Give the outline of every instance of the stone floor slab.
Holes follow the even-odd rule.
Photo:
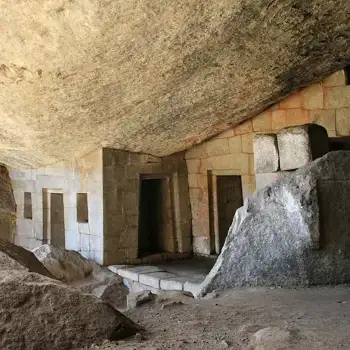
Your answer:
[[[164,272],[153,272],[155,273],[140,274],[139,278],[139,282],[152,287],[155,288],[160,289],[160,280],[162,279],[175,278],[176,276],[175,274]]]
[[[139,281],[139,279],[140,275],[145,274],[151,273],[160,272],[164,271],[164,269],[154,266],[128,266],[130,267],[126,267],[119,269],[118,270],[118,274],[122,277],[130,279],[134,281]]]

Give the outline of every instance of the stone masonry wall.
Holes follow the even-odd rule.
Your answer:
[[[140,184],[140,176],[145,175],[163,175],[169,179],[173,224],[173,237],[169,237],[167,246],[169,252],[187,253],[192,251],[191,242],[191,216],[188,193],[187,171],[183,153],[160,159],[152,156],[121,151],[105,148],[103,152],[103,180],[104,210],[104,265],[136,262],[138,257],[138,227]]]
[[[195,253],[210,254],[214,245],[211,235],[209,206],[208,171],[223,175],[242,175],[243,199],[255,191],[255,175],[254,171],[253,138],[256,133],[274,133],[288,126],[316,123],[326,128],[330,137],[350,136],[350,86],[346,85],[344,71],[339,71],[321,82],[299,90],[257,116],[235,127],[230,129],[207,141],[187,151],[185,157],[187,161],[192,215],[193,248]]]
[[[7,168],[4,166],[0,165],[0,237],[8,240],[12,242],[14,240],[16,217],[16,205],[11,184],[9,174]]]
[[[46,193],[63,193],[64,209],[65,241],[66,249],[78,250],[84,257],[94,260],[99,263],[103,264],[103,228],[102,149],[93,152],[80,159],[59,163],[44,168],[23,170],[10,169],[10,175],[17,207],[17,226],[15,238],[15,243],[28,249],[32,249],[50,241],[46,231],[45,233],[44,214],[47,209],[45,200]],[[77,222],[77,193],[87,193],[88,203],[88,222]],[[32,199],[32,219],[24,218],[24,192],[30,192]]]

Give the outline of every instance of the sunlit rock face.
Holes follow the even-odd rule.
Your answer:
[[[0,142],[0,161],[16,167],[40,166],[71,157],[85,154],[101,145],[162,156],[182,150],[250,117],[286,95],[293,90],[320,79],[341,68],[349,62],[350,2],[339,0],[217,0],[186,0],[182,1],[164,0],[86,0],[10,1],[0,0],[0,31],[2,36],[0,55],[0,111],[1,119]]]

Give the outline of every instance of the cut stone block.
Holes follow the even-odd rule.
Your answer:
[[[118,270],[122,269],[127,267],[127,265],[112,265],[108,266],[108,269],[112,272],[116,274],[118,274]]]
[[[253,143],[254,154],[255,166],[255,173],[268,173],[275,172],[279,170],[279,153],[277,143],[277,138],[276,134],[259,134],[254,136]]]
[[[184,291],[189,292],[195,297],[193,298],[197,298],[201,290],[201,283],[187,282],[184,285]]]
[[[159,268],[154,266],[138,266],[136,267],[125,267],[118,270],[118,274],[122,277],[130,279],[134,281],[139,281],[139,276],[142,274],[146,274],[148,273],[159,272],[163,270]]]
[[[176,275],[171,273],[163,272],[155,272],[153,273],[143,274],[139,276],[139,282],[157,289],[160,289],[160,280],[163,279],[173,278],[177,276]]]
[[[280,131],[277,136],[280,159],[280,166],[281,170],[292,170],[301,167],[326,154],[329,150],[329,146],[327,130],[322,126],[315,124],[304,124],[306,125],[295,126],[286,128]]]
[[[163,290],[179,290],[179,291],[183,290],[184,284],[186,282],[186,278],[178,277],[180,278],[165,279],[161,279],[160,284],[160,288]]]

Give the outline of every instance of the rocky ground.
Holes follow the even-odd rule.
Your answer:
[[[147,303],[124,314],[145,328],[145,333],[124,341],[114,342],[105,342],[101,345],[92,345],[92,349],[100,350],[115,349],[121,350],[142,349],[237,349],[257,349],[262,350],[285,349],[328,349],[350,349],[350,286],[340,286],[338,287],[321,287],[305,289],[279,289],[261,288],[226,292],[214,299],[198,300],[184,297],[181,303],[171,304],[162,309],[163,302]]]

